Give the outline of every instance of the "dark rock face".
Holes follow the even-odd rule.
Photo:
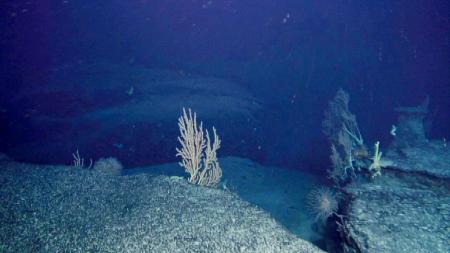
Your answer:
[[[131,166],[175,160],[175,148],[177,144],[178,131],[177,120],[181,113],[183,107],[190,108],[197,113],[198,120],[203,122],[205,128],[216,127],[219,135],[224,141],[221,154],[238,154],[250,156],[251,148],[256,150],[258,140],[254,136],[258,129],[258,114],[263,107],[247,90],[235,83],[215,78],[190,75],[183,72],[155,69],[149,69],[137,66],[123,66],[97,63],[68,66],[54,70],[52,77],[48,84],[28,88],[11,100],[11,107],[15,108],[14,115],[23,115],[21,120],[11,125],[8,153],[13,157],[33,161],[70,163],[71,153],[78,149],[85,158],[97,158],[103,156],[115,156],[127,166]]]
[[[417,113],[410,113],[408,114],[404,114],[399,117],[398,126],[398,131],[396,141],[396,145],[403,147],[412,146],[423,143],[427,141],[425,134],[425,129],[423,121],[424,119],[424,115]]]
[[[398,120],[398,130],[396,134],[396,138],[393,145],[400,147],[409,147],[419,145],[427,142],[424,120],[428,112],[429,98],[427,97],[424,102],[420,105],[415,107],[399,107],[395,109],[400,114]]]

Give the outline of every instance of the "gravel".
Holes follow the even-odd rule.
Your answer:
[[[292,235],[261,209],[242,200],[235,194],[224,190],[200,187],[189,184],[184,178],[143,174],[128,176],[110,176],[89,170],[82,170],[66,166],[52,166],[25,164],[8,161],[0,163],[0,252],[188,252],[323,252],[310,243]]]

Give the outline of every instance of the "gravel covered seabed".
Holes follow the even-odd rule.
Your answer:
[[[221,252],[323,252],[315,246],[291,234],[261,209],[242,200],[235,194],[224,190],[200,187],[192,185],[182,178],[144,174],[129,176],[107,176],[94,171],[77,169],[69,166],[52,166],[17,163],[13,161],[1,161],[0,166],[0,252]]]

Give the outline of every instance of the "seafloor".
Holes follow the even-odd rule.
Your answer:
[[[168,176],[145,173],[153,168],[130,170],[128,174],[135,175],[113,176],[104,175],[95,171],[79,169],[69,166],[34,165],[14,162],[4,157],[0,166],[0,252],[94,252],[323,252],[313,244],[294,235],[281,225],[264,210],[242,199],[230,189],[216,189],[196,186],[177,176]],[[275,173],[276,169],[255,171],[257,167],[247,160],[235,158],[225,158],[223,162],[224,171],[230,175],[232,171],[237,171],[241,178],[229,178],[229,182],[241,180],[258,186],[253,190],[255,202],[278,200],[278,202],[268,206],[281,208],[291,200],[281,200],[289,194],[280,192],[276,189],[270,194],[265,194],[272,185],[265,185],[263,173]],[[291,206],[293,213],[302,213],[301,200]],[[301,225],[306,228],[310,227],[307,223]],[[160,174],[155,167],[154,172]],[[287,188],[294,186],[287,184]]]
[[[351,184],[345,188],[347,195],[348,204],[346,212],[347,224],[347,231],[345,247],[346,252],[365,252],[382,253],[386,252],[407,253],[443,253],[450,252],[450,150],[445,141],[434,140],[421,143],[416,143],[414,147],[399,147],[394,145],[388,150],[385,160],[391,162],[391,166],[382,170],[382,174],[373,180]]]
[[[345,232],[339,240],[321,239],[320,235],[313,231],[313,218],[305,206],[305,195],[319,183],[313,176],[295,171],[277,168],[265,167],[246,159],[231,157],[221,158],[224,174],[223,184],[219,189],[209,188],[192,185],[182,178],[183,171],[176,163],[125,170],[122,176],[108,176],[92,170],[78,169],[71,166],[55,166],[18,163],[3,155],[0,162],[0,252],[60,252],[68,249],[72,252],[323,252],[309,241],[319,242],[331,252],[373,252],[377,253],[389,252],[450,252],[450,183],[448,175],[450,151],[442,141],[431,141],[412,148],[390,148],[385,158],[393,165],[382,170],[382,175],[372,180],[359,180],[345,187],[341,204],[345,221]]]

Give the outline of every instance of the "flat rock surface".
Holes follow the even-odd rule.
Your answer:
[[[439,252],[446,253],[450,252],[450,183],[448,179],[442,179],[416,173],[409,173],[402,171],[384,169],[381,176],[377,177],[371,182],[353,184],[345,189],[351,196],[347,223],[351,236],[358,245],[359,250],[348,252],[399,253],[420,253]]]
[[[437,140],[430,141],[418,144],[413,147],[400,147],[402,148],[393,147],[389,149],[386,155],[386,159],[393,162],[393,166],[397,167],[397,169],[409,172],[418,172],[444,178],[450,179],[450,145],[445,141]]]
[[[67,250],[71,252],[236,252],[322,252],[310,243],[296,237],[288,232],[265,212],[226,190],[199,187],[188,184],[186,180],[178,177],[154,176],[147,174],[128,176],[108,176],[91,171],[61,166],[41,166],[4,161],[0,165],[0,252],[59,252]]]

